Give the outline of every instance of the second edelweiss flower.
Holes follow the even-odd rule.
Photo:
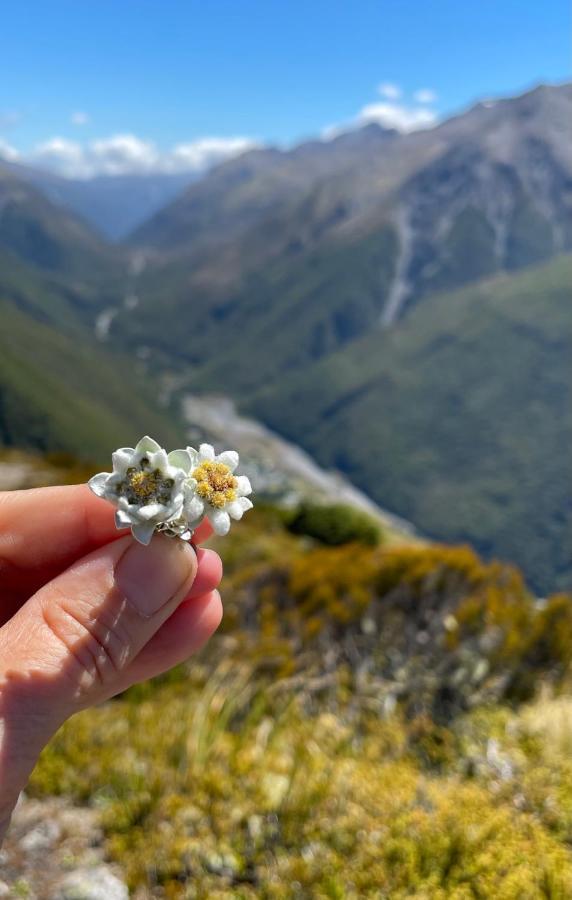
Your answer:
[[[216,456],[212,445],[202,443],[198,451],[191,447],[186,447],[191,459],[190,475],[185,482],[185,494],[184,511],[192,529],[205,516],[209,519],[216,534],[223,535],[228,533],[232,519],[238,520],[254,505],[248,498],[252,491],[248,477],[234,474],[239,462],[238,452],[227,450]]]

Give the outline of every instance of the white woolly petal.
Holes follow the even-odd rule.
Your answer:
[[[231,521],[227,512],[223,510],[209,508],[207,514],[210,521],[216,534],[220,536],[223,536],[227,534],[230,528]]]
[[[155,525],[148,523],[138,523],[132,525],[132,533],[134,538],[140,543],[144,545],[149,545],[155,529]]]
[[[187,446],[187,451],[191,459],[191,469],[197,466],[199,459],[199,454],[197,450],[191,446]]]
[[[192,464],[192,460],[191,455],[188,450],[180,449],[172,451],[168,454],[168,460],[171,467],[175,467],[182,470],[186,473],[190,472]],[[169,477],[174,477],[174,475],[169,474]]]
[[[161,471],[166,471],[169,467],[169,463],[166,451],[160,448],[159,450],[153,453],[148,453],[151,468],[155,469],[159,469]]]
[[[111,491],[120,485],[124,480],[124,474],[113,472],[110,476],[107,485],[107,491]]]
[[[199,448],[199,462],[206,461],[214,461],[215,457],[214,449],[212,445],[206,443],[202,443]]]
[[[112,461],[114,472],[122,478],[125,474],[127,469],[132,463],[134,452],[131,448],[121,448],[112,453]]]
[[[244,476],[237,476],[237,492],[240,497],[246,496],[252,493],[252,489],[250,481],[248,477],[243,475]]]
[[[164,512],[161,516],[162,521],[177,519],[180,517],[183,511],[183,498],[182,496],[164,507]]]
[[[153,439],[148,436],[144,436],[137,444],[134,451],[138,455],[143,456],[160,451],[161,449],[160,445]]]
[[[227,505],[226,510],[233,519],[237,520],[241,519],[245,511],[252,508],[253,504],[245,497],[241,497]]]
[[[191,497],[195,493],[198,483],[195,478],[187,478],[183,485],[183,491],[186,498]]]
[[[189,522],[194,522],[204,515],[204,503],[198,495],[194,495],[185,501],[184,510],[185,514]]]
[[[115,514],[115,523],[117,528],[120,529],[127,527],[132,524],[132,520],[130,516],[122,510],[117,510]]]
[[[236,451],[230,450],[224,451],[216,457],[216,461],[224,464],[228,466],[231,472],[234,472],[238,465],[239,461],[239,455]]]
[[[139,518],[149,522],[152,518],[156,520],[161,517],[165,518],[165,514],[167,511],[167,507],[160,503],[151,503],[139,508],[138,513]]]
[[[93,493],[100,497],[104,497],[105,495],[108,481],[111,476],[111,473],[102,472],[95,475],[88,481],[88,485]]]
[[[187,473],[183,469],[179,468],[169,465],[166,470],[164,474],[166,478],[171,478],[174,482],[174,487],[173,489],[175,492],[181,490],[183,483],[187,477]]]

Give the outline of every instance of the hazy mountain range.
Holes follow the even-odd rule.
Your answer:
[[[76,350],[83,341],[95,360],[104,351],[89,338],[96,320],[111,311],[106,359],[94,368],[113,383],[115,366],[127,373],[126,360],[144,352],[150,374],[169,370],[187,390],[224,392],[279,431],[303,445],[322,462],[339,467],[376,500],[438,538],[470,540],[487,554],[496,553],[520,561],[539,590],[569,579],[572,490],[564,459],[572,432],[572,396],[567,362],[572,311],[568,292],[572,238],[572,86],[542,87],[516,98],[482,104],[434,128],[405,135],[373,125],[286,151],[260,148],[219,166],[153,214],[119,246],[108,245],[83,223],[96,220],[109,195],[120,197],[125,185],[91,185],[79,201],[19,169],[0,168],[0,249],[6,262],[0,273],[0,297],[9,314],[26,320],[34,342],[46,343],[37,328],[50,328]],[[38,443],[44,426],[32,428],[24,414],[28,403],[38,402],[33,381],[5,361],[0,372],[0,435],[13,442]],[[120,390],[161,419],[153,393],[132,367]],[[84,393],[73,353],[61,378],[76,399]],[[50,429],[50,442],[71,447],[68,425]],[[100,447],[118,422],[96,428]],[[6,410],[6,383],[17,400]],[[148,198],[141,182],[139,216]],[[42,366],[52,375],[45,353]]]
[[[110,175],[101,175],[83,179],[63,177],[52,172],[0,161],[5,172],[10,171],[13,176],[32,185],[55,204],[77,216],[108,240],[119,241],[172,200],[198,177],[193,172]]]

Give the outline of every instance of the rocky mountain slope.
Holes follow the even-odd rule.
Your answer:
[[[515,270],[572,247],[572,87],[542,87],[518,98],[480,105],[434,129],[402,135],[373,126],[328,141],[305,144],[292,151],[258,150],[220,166],[135,233],[130,242],[154,255],[155,263],[142,285],[142,303],[135,321],[125,316],[116,323],[123,338],[137,340],[156,323],[158,285],[166,284],[168,311],[178,319],[177,335],[170,340],[174,349],[194,359],[213,354],[214,345],[244,326],[266,332],[267,339],[274,344],[273,366],[288,367],[294,361],[279,346],[292,335],[274,329],[277,316],[295,318],[308,355],[318,357],[382,322],[391,324],[423,297],[504,270]]]

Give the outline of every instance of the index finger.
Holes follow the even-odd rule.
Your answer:
[[[38,585],[58,574],[79,558],[125,534],[126,530],[118,531],[115,526],[114,510],[111,504],[97,497],[84,485],[77,485],[40,488],[0,493],[0,578],[5,586],[15,589],[35,590]],[[201,525],[197,530],[193,543],[199,543],[210,535],[209,525]]]

